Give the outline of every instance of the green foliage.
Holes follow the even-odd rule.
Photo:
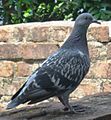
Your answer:
[[[103,20],[110,20],[111,16],[111,4],[110,0],[108,1],[110,2],[105,2],[105,0],[3,0],[3,8],[4,12],[2,12],[2,14],[4,17],[4,24],[9,24],[26,22],[41,21],[59,20],[76,20],[74,19],[78,16],[77,15],[83,12],[88,12],[95,16],[95,18]]]

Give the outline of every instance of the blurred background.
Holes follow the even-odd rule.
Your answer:
[[[95,18],[107,21],[111,19],[111,0],[0,0],[0,24],[13,24],[31,22],[39,22],[44,21],[63,20],[75,20],[75,19],[80,13],[87,12],[91,13]]]

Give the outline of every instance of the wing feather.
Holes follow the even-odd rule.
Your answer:
[[[43,63],[41,67],[34,72],[29,78],[25,84],[20,89],[12,98],[12,100],[17,96],[24,99],[27,99],[27,101],[32,101],[29,103],[34,103],[35,101],[39,101],[44,99],[48,97],[54,96],[62,92],[67,90],[70,86],[77,86],[83,78],[87,72],[89,68],[89,62],[88,64],[85,60],[87,56],[83,55],[79,55],[81,54],[77,51],[71,51],[63,50],[60,52],[58,52],[50,57]]]

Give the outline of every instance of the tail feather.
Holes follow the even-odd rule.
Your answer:
[[[15,99],[11,100],[8,104],[6,109],[11,109],[19,105],[21,103],[19,102],[18,101],[15,97]]]
[[[15,98],[9,102],[6,109],[11,109],[17,106],[26,102],[28,101],[25,99],[19,99],[19,97],[17,97]]]
[[[39,96],[36,98],[31,99],[29,103],[27,104],[33,104],[39,102],[40,102],[54,96],[54,93],[50,93],[43,96],[40,96],[39,98]]]
[[[17,106],[26,102],[30,101],[29,104],[31,104],[39,102],[49,98],[55,96],[55,93],[53,92],[48,92],[44,90],[40,89],[41,90],[36,90],[31,92],[28,94],[27,95],[27,96],[23,94],[23,95],[18,96],[11,100],[9,104],[8,104],[6,109],[11,109]]]

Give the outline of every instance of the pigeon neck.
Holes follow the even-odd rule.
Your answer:
[[[83,36],[86,37],[87,29],[88,29],[86,25],[86,27],[84,26],[80,26],[75,24],[75,25],[72,31],[70,36],[78,38],[77,37]],[[75,40],[76,40],[76,39],[75,38]]]
[[[71,48],[78,49],[85,53],[87,52],[88,53],[87,39],[86,36],[87,30],[87,26],[86,28],[82,26],[76,26],[75,24],[73,31],[72,29],[72,33],[71,34],[63,45],[62,48]]]

